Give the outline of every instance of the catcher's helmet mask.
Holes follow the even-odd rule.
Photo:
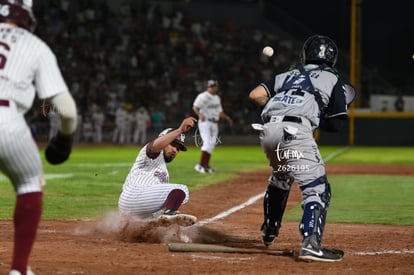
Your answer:
[[[185,135],[184,134],[180,134],[176,139],[171,142],[171,146],[172,145],[176,147],[181,151],[187,151],[187,148],[184,143],[185,139]],[[173,128],[166,128],[168,129],[164,129],[159,135],[160,136],[158,137],[163,136],[170,132],[174,130]]]
[[[306,40],[303,46],[301,54],[301,60],[303,64],[310,64],[308,63],[316,64],[320,64],[324,63],[330,66],[334,66],[337,60],[338,50],[337,46],[334,41],[330,38],[326,36],[320,35],[313,35]]]
[[[32,0],[0,0],[0,22],[10,22],[14,23],[23,28],[31,32],[34,32],[37,23],[34,15],[32,9]]]

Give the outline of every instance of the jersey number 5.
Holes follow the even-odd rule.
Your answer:
[[[0,53],[0,69],[3,69],[5,66],[7,59],[6,55],[4,53]],[[9,45],[3,42],[0,42],[0,46],[5,49],[5,50],[10,51],[10,49]]]

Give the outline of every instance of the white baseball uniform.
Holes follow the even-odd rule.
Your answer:
[[[116,112],[115,119],[115,129],[113,133],[113,135],[112,142],[115,143],[124,144],[126,141],[128,119],[128,115],[127,111],[122,108],[124,107],[119,107]]]
[[[39,99],[58,98],[66,92],[70,97],[63,97],[71,99],[67,86],[58,67],[55,55],[43,41],[30,32],[22,28],[15,27],[5,23],[0,23],[0,170],[11,180],[17,194],[22,194],[41,191],[44,181],[41,160],[37,146],[32,137],[30,129],[23,115],[32,107],[36,92]],[[74,110],[76,115],[76,108],[73,101],[68,104],[62,104],[60,109],[56,110],[66,119],[61,121],[60,130],[64,129],[66,133],[72,132],[76,126],[76,117],[71,117]]]
[[[169,173],[164,158],[163,151],[152,155],[149,149],[153,142],[150,142],[141,149],[123,185],[121,193],[118,202],[118,206],[121,213],[131,215],[137,216],[141,218],[151,218],[161,214],[165,202],[170,192],[175,189],[180,189],[185,193],[185,197],[183,204],[188,202],[189,198],[189,191],[187,185],[169,183]]]
[[[95,110],[92,114],[92,119],[94,134],[94,138],[93,138],[95,143],[101,143],[103,139],[102,130],[105,119],[105,116],[103,112],[99,109],[100,110]]]
[[[151,119],[147,111],[144,107],[142,107],[138,109],[138,110],[135,114],[135,128],[133,136],[133,142],[136,143],[144,144],[146,141],[147,137],[147,133],[148,123]]]
[[[193,106],[199,108],[199,112],[205,116],[205,121],[198,120],[198,127],[203,143],[201,149],[203,151],[205,151],[211,154],[216,145],[219,131],[218,124],[220,118],[220,114],[223,110],[220,96],[216,94],[212,94],[207,91],[205,91],[199,94],[198,94],[194,101]]]

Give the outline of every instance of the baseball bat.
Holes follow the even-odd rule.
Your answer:
[[[233,253],[243,253],[247,254],[262,253],[271,255],[284,256],[294,256],[294,250],[270,250],[264,249],[246,248],[232,247],[221,245],[208,244],[194,243],[169,243],[168,245],[169,251],[182,252],[210,252]]]

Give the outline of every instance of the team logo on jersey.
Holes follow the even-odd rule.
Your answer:
[[[289,105],[302,105],[303,101],[303,97],[293,96],[287,95],[284,95],[280,96],[274,96],[272,100],[274,102],[278,102],[283,103]]]
[[[155,171],[154,176],[155,177],[157,177],[158,178],[160,182],[165,183],[169,182],[168,181],[168,176],[166,172],[160,171]]]

